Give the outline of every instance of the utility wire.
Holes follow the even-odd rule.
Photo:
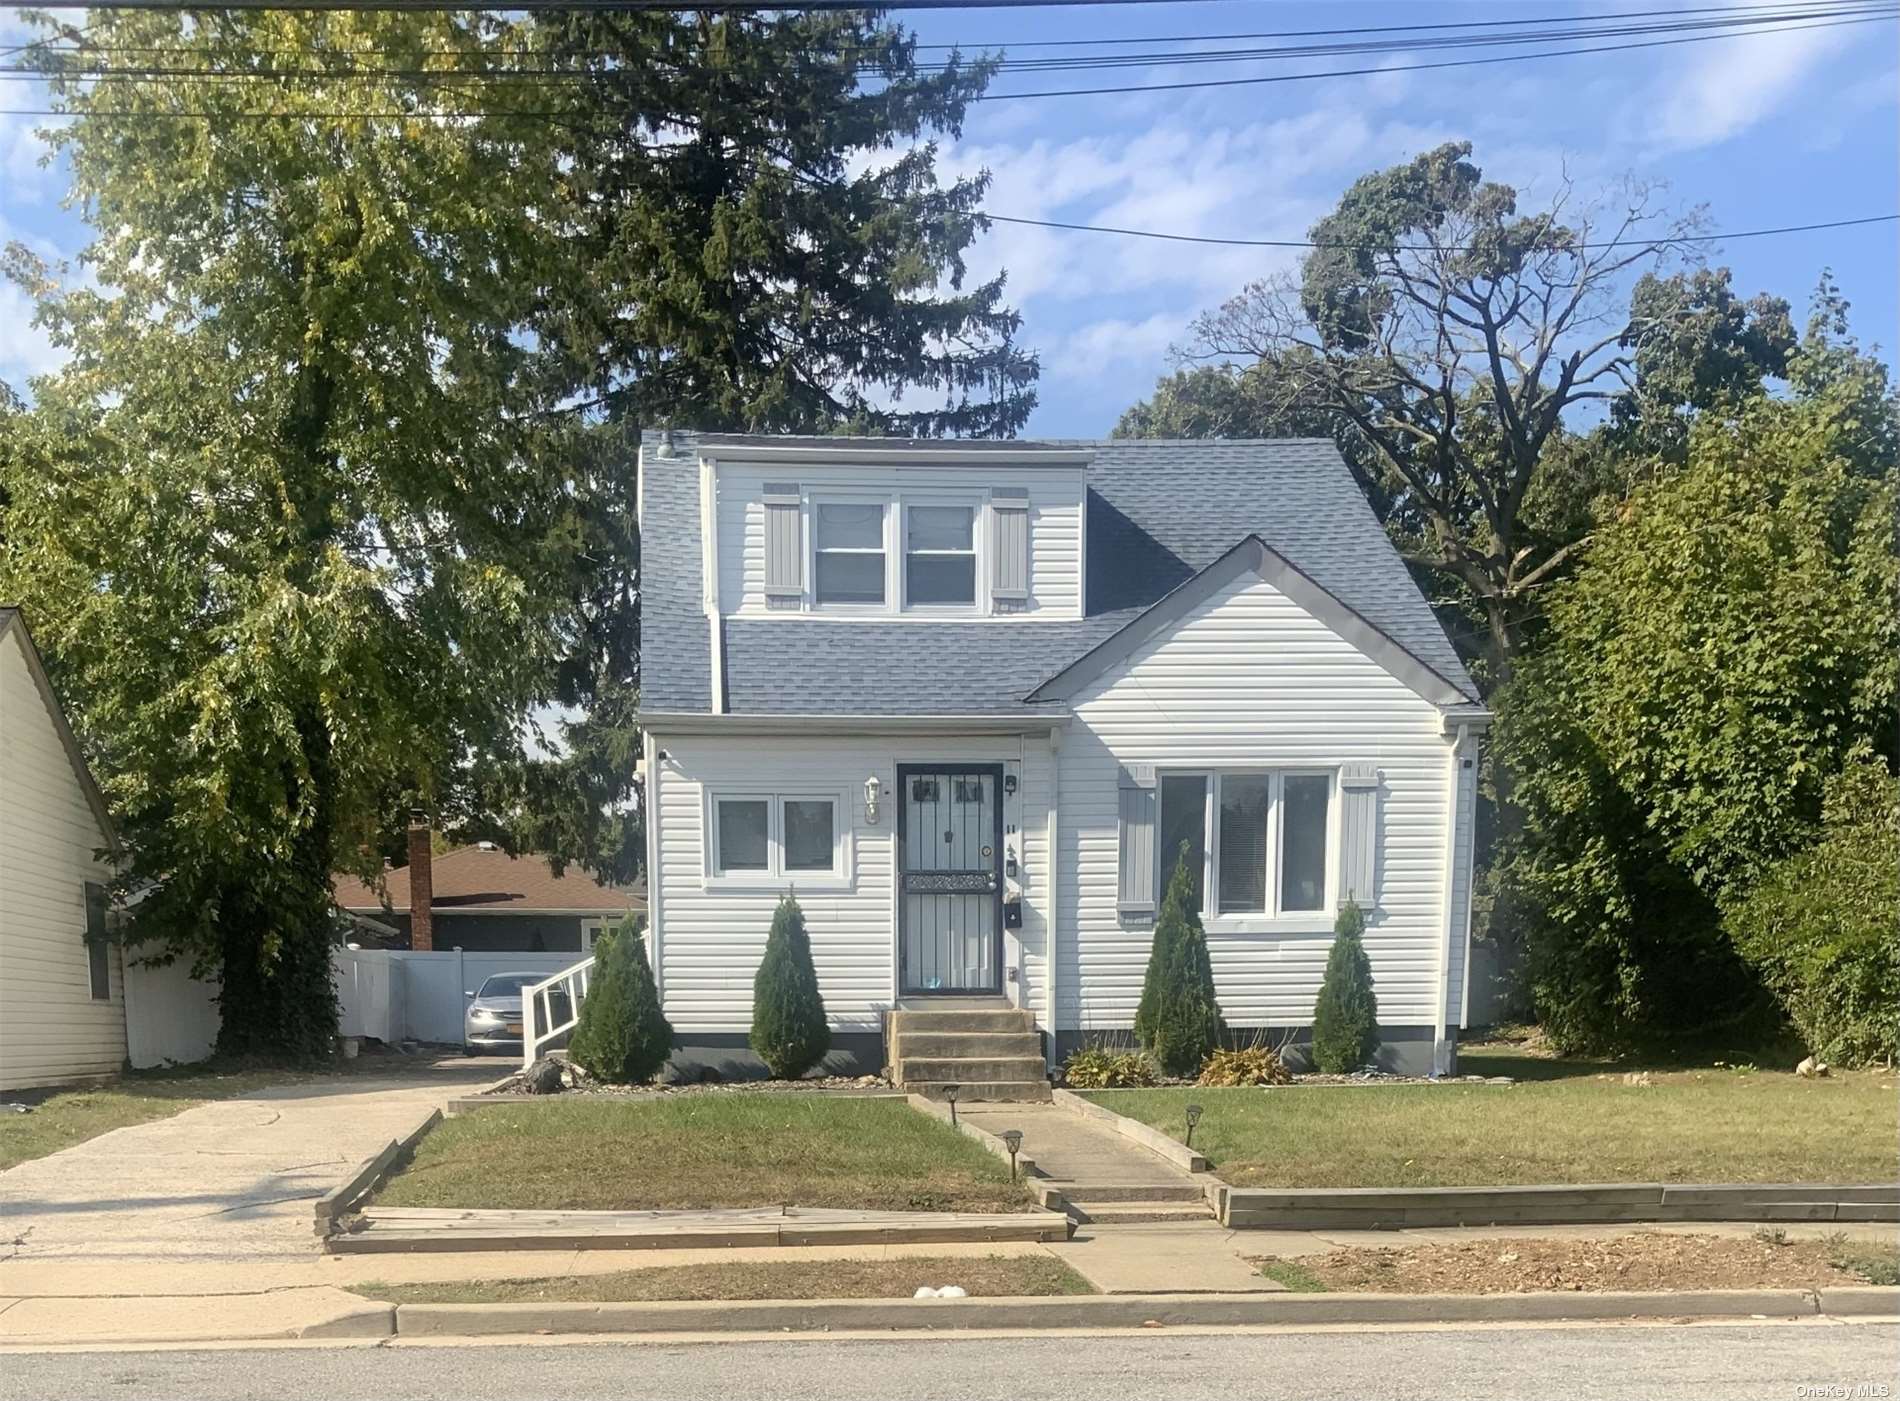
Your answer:
[[[1734,31],[1482,57],[1250,77],[997,93],[983,92],[968,99],[973,102],[1003,101],[1231,87],[1314,81],[1335,78],[1476,67],[1711,42],[1725,39],[1888,22],[1894,14],[1885,12],[1867,17],[1772,25],[1743,34]],[[149,119],[250,119],[336,117],[427,119],[459,119],[495,116],[570,118],[575,114],[561,111],[415,110],[332,112],[287,110],[267,111],[100,111],[92,108],[85,115],[98,118]],[[0,109],[0,115],[35,116],[76,115],[66,108],[28,109]]]
[[[910,46],[917,51],[947,51],[984,52],[1034,48],[1063,48],[1219,42],[1373,34],[1412,34],[1428,31],[1515,28],[1546,24],[1595,23],[1609,20],[1663,18],[1713,14],[1738,16],[1787,8],[1779,3],[1750,3],[1741,5],[1677,7],[1512,19],[1207,34],[1076,39],[960,41],[949,43],[918,43]],[[195,54],[203,50],[193,45],[61,45],[48,39],[0,51],[0,56],[35,48],[45,53],[98,53]],[[486,54],[529,57],[546,55],[545,49],[506,47],[400,49],[386,45],[327,50],[342,55],[375,54],[414,54],[420,56],[478,56]],[[1815,0],[1811,8],[1824,11],[1844,11],[1857,7],[1839,0]],[[567,49],[562,52],[577,57],[613,57],[617,50]],[[310,48],[249,50],[255,55],[284,56],[310,53]],[[840,53],[853,48],[875,52],[881,45],[839,46]]]
[[[1714,29],[1720,32],[1772,32],[1776,25],[1828,17],[1831,23],[1857,16],[1895,17],[1900,11],[1890,0],[1822,11],[1811,6],[1723,20],[1667,20],[1643,24],[1449,35],[1259,49],[1152,52],[1004,60],[994,65],[998,71],[1058,71],[1295,59],[1351,54],[1511,46],[1555,40],[1568,43],[1587,39]],[[370,68],[366,67],[232,68],[72,62],[63,59],[53,63],[21,63],[0,69],[0,80],[33,81],[52,76],[108,82],[136,81],[153,78],[187,77],[221,81],[265,81],[287,78],[392,78],[438,80],[466,77],[484,82],[529,78],[599,79],[614,75],[587,67],[502,65],[493,67]],[[315,59],[332,57],[329,52],[315,49],[280,51]],[[919,70],[923,74],[956,71],[955,65]],[[247,49],[231,57],[246,61],[258,54]],[[878,73],[881,65],[861,65],[861,72]],[[475,49],[465,53],[470,57],[489,56]]]

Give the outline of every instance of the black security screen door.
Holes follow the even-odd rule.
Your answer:
[[[899,988],[904,995],[1000,994],[1002,990],[1002,854],[1001,765],[900,767],[897,837],[899,852]]]

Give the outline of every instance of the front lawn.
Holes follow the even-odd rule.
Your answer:
[[[991,1212],[1027,1210],[1034,1205],[1024,1185],[1010,1183],[1008,1165],[939,1121],[913,1110],[901,1099],[731,1092],[632,1100],[584,1098],[533,1105],[485,1108],[442,1123],[421,1142],[412,1162],[384,1187],[377,1206],[533,1209],[707,1209],[781,1205],[874,1210]]]
[[[1097,1093],[1096,1102],[1181,1139],[1185,1106],[1192,1101],[1205,1107],[1193,1140],[1221,1178],[1238,1187],[1375,1187],[1637,1182],[1886,1182],[1896,1175],[1896,1075],[1868,1071],[1809,1081],[1787,1074],[1716,1068],[1651,1072],[1648,1085],[1626,1084],[1623,1066],[1610,1070],[1541,1060],[1533,1065],[1469,1056],[1463,1068],[1485,1074],[1538,1073],[1547,1077],[1504,1087],[1465,1084],[1224,1089],[1176,1088]]]
[[[530,1279],[438,1282],[404,1285],[370,1284],[352,1287],[352,1292],[393,1303],[629,1302],[716,1300],[910,1298],[919,1287],[959,1286],[971,1297],[1018,1297],[1091,1294],[1095,1289],[1068,1266],[1048,1255],[980,1257],[905,1257],[875,1260],[735,1261],[629,1270],[603,1274]]]

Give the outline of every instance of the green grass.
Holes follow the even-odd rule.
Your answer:
[[[1647,1087],[1624,1084],[1626,1066],[1471,1053],[1461,1057],[1461,1068],[1472,1073],[1516,1075],[1523,1082],[1507,1088],[1465,1084],[1234,1089],[1167,1088],[1098,1094],[1099,1102],[1179,1138],[1184,1132],[1183,1107],[1192,1100],[1205,1107],[1194,1141],[1226,1181],[1241,1186],[1330,1187],[1440,1186],[1637,1181],[1873,1183],[1892,1180],[1896,1171],[1895,1112],[1900,1100],[1894,1073],[1839,1073],[1823,1081],[1733,1067],[1654,1071]]]
[[[1830,1260],[1838,1267],[1858,1275],[1871,1285],[1882,1287],[1900,1286],[1900,1247],[1885,1245],[1867,1241],[1839,1238],[1829,1240]]]
[[[1023,1185],[1010,1183],[1008,1165],[941,1122],[911,1109],[903,1100],[736,1092],[638,1100],[584,1099],[484,1109],[442,1123],[421,1142],[412,1162],[386,1185],[377,1202],[385,1206],[532,1209],[690,1209],[783,1205],[911,1211],[1017,1211],[1034,1205]]]
[[[206,1102],[241,1095],[298,1077],[295,1072],[253,1068],[228,1068],[213,1064],[162,1071],[134,1071],[99,1086],[54,1091],[39,1099],[29,1114],[0,1109],[0,1171],[65,1149],[112,1130],[165,1118]],[[14,1091],[6,1098],[27,1099]]]
[[[1270,1258],[1260,1262],[1260,1273],[1265,1277],[1281,1284],[1290,1292],[1301,1293],[1327,1292],[1327,1286],[1306,1268],[1294,1260],[1282,1258]]]
[[[981,1257],[904,1257],[874,1260],[734,1261],[628,1270],[604,1274],[509,1280],[457,1281],[399,1285],[376,1283],[352,1287],[355,1293],[394,1303],[628,1302],[714,1300],[909,1298],[920,1287],[961,1286],[971,1297],[1019,1297],[1093,1294],[1094,1288],[1070,1267],[1048,1255]]]

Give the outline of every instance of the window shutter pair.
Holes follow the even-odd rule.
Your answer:
[[[997,487],[991,491],[992,547],[992,599],[999,611],[1016,611],[1026,607],[1029,599],[1029,504],[1027,487]]]
[[[1119,861],[1118,912],[1123,919],[1132,922],[1152,922],[1156,914],[1157,890],[1156,851],[1157,792],[1156,775],[1153,765],[1123,766],[1119,778]]]
[[[801,495],[798,483],[766,482],[763,489],[765,578],[764,590],[768,607],[799,606],[804,598],[803,564],[804,556],[801,522]]]
[[[1368,912],[1377,906],[1378,791],[1380,775],[1375,767],[1368,765],[1349,765],[1342,768],[1339,781],[1341,803],[1339,901],[1342,907],[1349,898]]]

